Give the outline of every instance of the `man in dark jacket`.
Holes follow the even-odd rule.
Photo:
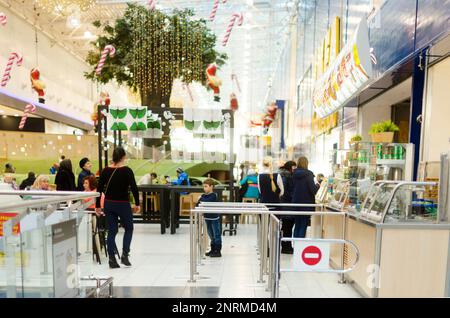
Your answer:
[[[80,191],[84,191],[83,184],[83,179],[87,177],[92,175],[94,174],[90,171],[92,167],[92,165],[88,158],[84,158],[80,160],[79,165],[82,170],[79,175],[78,178],[78,183],[77,190]]]
[[[315,196],[319,188],[314,180],[314,174],[308,168],[308,161],[306,157],[301,157],[296,164],[298,168],[294,171],[293,178],[293,188],[292,203],[303,204],[315,204]],[[296,216],[295,220],[294,237],[299,238],[305,238],[307,228],[310,222],[310,216]],[[315,211],[315,207],[305,207],[301,208],[296,208],[296,210],[303,211]]]
[[[36,179],[35,174],[34,172],[29,172],[28,175],[28,177],[22,181],[19,188],[20,190],[24,190],[28,187],[31,187],[34,183]]]
[[[282,178],[284,189],[285,190],[283,195],[281,198],[281,203],[290,204],[292,200],[293,182],[293,172],[296,167],[296,163],[293,161],[288,161],[279,169],[279,173]],[[294,216],[282,216],[282,229],[283,237],[292,238],[292,230],[294,226]],[[288,241],[281,241],[281,253],[286,254],[293,254],[292,242]],[[282,210],[289,210],[289,206],[284,206],[286,207],[282,207]]]

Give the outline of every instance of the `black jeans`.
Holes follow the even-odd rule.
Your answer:
[[[133,217],[130,202],[125,202],[113,201],[105,200],[104,210],[105,212],[108,226],[107,247],[109,256],[115,255],[117,248],[115,241],[115,238],[118,232],[118,227],[119,217],[121,223],[125,230],[125,233],[123,239],[123,252],[127,254],[130,252],[130,246],[132,238],[133,230]]]
[[[283,216],[281,217],[282,221],[282,228],[283,238],[292,238],[292,234],[295,220],[294,221],[294,217],[290,216]],[[285,251],[292,250],[292,242],[290,241],[282,241],[281,246],[282,244],[282,250]]]

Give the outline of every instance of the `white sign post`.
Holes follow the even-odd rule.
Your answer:
[[[330,244],[325,242],[318,242],[298,241],[294,241],[294,270],[302,272],[308,271],[325,270],[329,270],[330,268],[329,264],[330,252]]]

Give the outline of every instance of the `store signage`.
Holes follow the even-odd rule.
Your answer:
[[[318,117],[316,113],[315,115],[314,113],[312,123],[313,132],[312,136],[319,136],[323,134],[331,132],[332,129],[338,126],[339,120],[339,113],[336,112],[330,116],[323,118]]]
[[[3,235],[3,223],[13,218],[18,215],[18,213],[14,213],[0,212],[0,237],[4,236]],[[13,227],[13,234],[16,235],[20,233],[20,223],[17,224],[17,225]]]
[[[319,117],[323,118],[333,113],[339,109],[363,88],[373,76],[372,63],[370,56],[370,50],[367,21],[364,17],[355,33],[354,37],[350,40],[342,50],[336,59],[322,76],[315,83],[313,94],[313,103],[315,112]]]
[[[307,241],[295,241],[294,248],[294,270],[299,271],[329,270],[329,258],[330,252],[329,243],[319,242],[314,242],[314,243]]]

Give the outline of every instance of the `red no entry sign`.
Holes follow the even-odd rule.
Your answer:
[[[308,247],[304,248],[301,254],[302,261],[307,265],[311,266],[315,266],[316,265],[321,261],[322,257],[322,253],[320,249],[316,246],[306,246]]]

